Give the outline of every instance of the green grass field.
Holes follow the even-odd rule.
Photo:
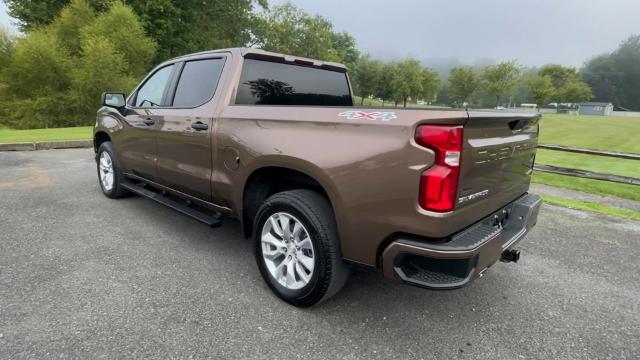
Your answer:
[[[536,163],[553,165],[561,167],[581,169],[596,172],[612,174],[640,178],[640,165],[639,161],[591,155],[571,153],[541,149],[538,149],[536,157]]]
[[[86,127],[62,128],[22,130],[15,130],[4,128],[0,128],[0,143],[11,143],[27,142],[50,141],[79,140],[88,140],[92,138],[92,129],[91,125]]]
[[[592,148],[597,149],[640,153],[640,119],[619,117],[577,116],[565,115],[545,114],[542,119],[540,129],[540,143]],[[545,150],[539,149],[536,158],[536,163],[559,166],[640,178],[640,165],[638,161],[588,155]],[[613,196],[635,200],[640,200],[640,187],[636,186],[546,173],[536,172],[533,178],[534,182],[560,187],[604,195]]]
[[[592,148],[596,149],[640,153],[640,118],[585,116],[544,114],[541,122],[540,135],[540,143]]]

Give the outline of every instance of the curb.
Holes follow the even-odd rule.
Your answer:
[[[10,143],[0,144],[0,151],[28,151],[43,150],[58,149],[81,148],[89,148],[93,147],[93,140],[74,140],[72,141],[56,141],[36,142],[14,143]]]

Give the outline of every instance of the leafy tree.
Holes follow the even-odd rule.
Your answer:
[[[398,75],[396,67],[396,63],[382,63],[379,79],[376,85],[374,95],[382,100],[382,106],[384,106],[385,100],[391,100],[394,95],[394,90],[391,84],[397,83],[396,79]]]
[[[623,107],[640,110],[640,83],[640,35],[635,35],[624,41],[616,51],[612,55],[616,70],[620,75],[616,83],[617,93]]]
[[[590,100],[593,96],[591,89],[587,84],[581,81],[572,81],[567,83],[562,87],[558,90],[559,96],[564,102],[576,103]]]
[[[50,24],[31,31],[16,41],[2,80],[7,85],[0,91],[11,96],[5,97],[0,112],[5,114],[4,122],[14,128],[73,126],[92,122],[99,104],[99,93],[109,90],[128,91],[147,70],[155,51],[155,43],[146,36],[137,17],[129,7],[120,3],[113,3],[109,9],[94,16],[90,6],[83,0],[73,0]],[[72,21],[79,13],[86,17],[80,21]]]
[[[90,7],[86,0],[72,0],[71,3],[60,11],[60,14],[50,26],[51,30],[62,46],[66,48],[69,53],[76,55],[80,53],[81,49],[81,41],[80,30],[94,21],[96,15],[92,7]]]
[[[558,111],[560,107],[559,103],[573,103],[587,100],[592,97],[591,90],[588,85],[583,82],[577,69],[570,67],[565,67],[555,64],[550,64],[542,67],[539,72],[539,76],[550,78],[555,94],[554,98],[558,105]]]
[[[125,56],[117,50],[115,44],[105,37],[91,35],[83,38],[81,58],[77,60],[78,66],[74,68],[71,74],[71,82],[69,92],[71,103],[75,105],[77,114],[91,114],[100,107],[100,96],[105,90],[126,92],[131,90],[136,84],[136,78],[127,72],[127,62]]]
[[[539,107],[546,105],[554,97],[556,92],[551,77],[547,75],[543,76],[533,76],[529,77],[527,81],[529,90],[530,91],[535,102]]]
[[[563,67],[562,65],[554,64],[549,64],[542,67],[539,71],[539,76],[548,76],[551,80],[554,88],[559,89],[569,82],[576,81],[580,81],[580,76],[576,68],[568,67]]]
[[[609,54],[603,54],[588,61],[582,72],[583,79],[592,87],[595,99],[599,101],[608,101],[612,102],[617,106],[627,109],[640,110],[640,88],[638,85],[640,82],[640,35],[635,35],[622,42],[618,49]]]
[[[534,68],[522,67],[518,81],[515,90],[510,98],[512,104],[520,104],[530,102],[532,102],[533,96],[530,90],[529,83],[529,78],[533,77],[537,77],[538,73],[538,69]]]
[[[432,69],[426,68],[422,70],[422,90],[420,96],[425,100],[430,102],[435,100],[438,92],[442,86],[442,82],[438,73]]]
[[[593,58],[587,62],[581,72],[583,80],[592,88],[594,97],[596,101],[605,102],[611,102],[617,105],[621,105],[621,95],[618,87],[623,80],[623,75],[619,70],[614,60],[610,54],[604,54]]]
[[[30,32],[26,37],[17,41],[11,60],[6,70],[6,82],[15,96],[24,98],[44,96],[65,91],[69,83],[69,72],[72,67],[72,59],[52,32],[43,29]]]
[[[14,39],[7,30],[0,26],[0,72],[5,69],[10,60],[14,50],[15,46],[15,41]],[[1,78],[2,74],[0,74],[0,82]]]
[[[267,7],[267,0],[127,0],[123,2],[131,7],[138,16],[146,33],[160,45],[155,61],[159,62],[168,58],[187,53],[225,47],[243,46],[250,42],[257,20],[253,11],[255,4],[263,8]],[[51,24],[70,0],[50,0],[44,1],[22,0],[4,0],[8,6],[10,15],[18,20],[19,27],[24,32]],[[89,6],[97,12],[107,11],[115,1],[111,0],[88,0]]]
[[[31,29],[50,24],[56,16],[68,2],[68,0],[55,0],[43,1],[21,0],[16,1],[10,0],[3,0],[7,5],[9,15],[18,20],[19,29],[24,32],[28,32]]]
[[[456,67],[451,69],[450,74],[448,79],[449,85],[448,89],[449,95],[457,103],[462,104],[467,103],[469,99],[477,90],[481,84],[481,79],[477,74],[473,67]]]
[[[361,56],[356,63],[351,74],[351,79],[353,83],[355,93],[362,97],[361,100],[361,105],[363,104],[364,98],[375,94],[376,90],[379,85],[382,68],[382,63],[376,60],[372,60],[368,54],[367,55]]]
[[[508,62],[503,62],[494,66],[486,66],[483,73],[483,77],[486,83],[487,90],[491,95],[495,97],[496,105],[499,107],[502,97],[512,92],[518,81],[520,70],[514,61],[510,61]]]
[[[435,102],[441,104],[450,104],[451,107],[456,107],[455,101],[451,98],[450,93],[450,88],[449,84],[445,83],[440,90],[439,89]]]
[[[423,81],[423,69],[419,61],[415,59],[410,58],[395,64],[397,75],[392,80],[390,84],[393,90],[394,100],[402,100],[404,108],[406,104],[409,97],[416,99],[422,94],[423,88],[422,79]]]
[[[329,49],[329,55],[326,59],[333,59],[344,64],[351,69],[361,54],[357,49],[355,39],[349,34],[345,32],[333,33],[332,40],[332,48]]]
[[[267,10],[261,16],[254,32],[254,44],[266,50],[323,60],[339,62],[343,63],[350,67],[354,66],[358,58],[359,54],[355,46],[355,40],[348,34],[335,32],[330,21],[318,15],[312,16],[288,2],[279,6],[275,6]]]
[[[0,123],[5,122],[9,111],[7,105],[11,96],[7,85],[4,79],[7,68],[11,60],[15,47],[14,39],[9,32],[0,26]]]
[[[141,76],[145,74],[149,68],[156,49],[156,45],[154,41],[146,36],[140,22],[131,8],[120,3],[114,3],[108,11],[101,14],[90,24],[82,29],[81,33],[83,38],[99,37],[103,37],[113,44],[117,44],[118,51],[124,56],[125,64],[129,73],[135,76]]]
[[[24,38],[17,41],[13,54],[4,74],[8,92],[12,96],[5,105],[8,114],[7,125],[17,128],[32,127],[48,127],[53,126],[56,120],[62,117],[61,111],[64,95],[69,83],[69,72],[72,67],[71,58],[52,33],[45,30],[36,30],[31,32]]]
[[[266,10],[268,4],[266,0],[133,0],[130,4],[143,19],[144,27],[148,34],[158,42],[160,49],[158,60],[193,52],[221,48],[246,46],[250,43],[258,26],[259,19],[254,12],[254,5]],[[146,15],[152,7],[160,16],[153,14]],[[174,17],[165,14],[165,9],[178,15]]]

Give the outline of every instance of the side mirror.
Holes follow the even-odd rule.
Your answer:
[[[115,108],[119,110],[125,107],[126,103],[125,96],[123,93],[110,93],[106,92],[101,95],[101,104],[104,106]]]

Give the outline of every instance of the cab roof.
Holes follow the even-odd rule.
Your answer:
[[[330,69],[335,71],[346,72],[346,66],[342,64],[334,62],[324,61],[302,57],[284,54],[266,51],[261,49],[253,48],[226,48],[222,49],[212,50],[189,54],[177,57],[170,60],[173,61],[188,58],[194,56],[198,56],[219,53],[230,53],[251,59],[259,59],[303,65],[322,68]]]

